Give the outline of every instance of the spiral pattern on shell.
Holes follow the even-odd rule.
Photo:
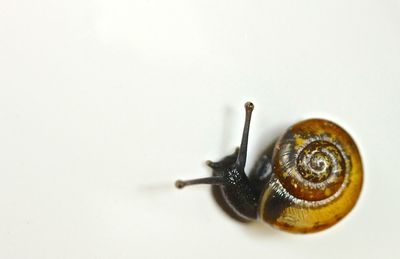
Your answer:
[[[277,144],[276,152],[274,155],[274,171],[284,188],[292,195],[297,198],[308,201],[318,201],[323,200],[336,194],[342,190],[342,186],[346,184],[346,176],[351,169],[351,161],[346,154],[338,137],[333,130],[339,129],[335,125],[327,121],[323,121],[318,127],[312,127],[308,125],[314,121],[308,121],[293,126],[283,135]]]
[[[362,187],[363,173],[361,158],[357,146],[349,134],[335,123],[321,119],[310,119],[298,123],[289,128],[280,138],[275,145],[272,161],[273,167],[273,173],[270,183],[262,195],[260,205],[260,215],[263,220],[282,229],[293,232],[313,232],[322,230],[336,223],[352,209],[357,201]]]

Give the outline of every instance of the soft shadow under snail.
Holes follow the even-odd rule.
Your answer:
[[[335,123],[321,119],[311,119],[302,121],[291,126],[276,142],[271,159],[266,156],[262,157],[257,166],[255,179],[248,178],[244,171],[246,160],[247,147],[250,121],[254,105],[248,101],[245,105],[246,117],[241,144],[234,154],[228,156],[217,162],[206,162],[213,170],[213,176],[205,178],[184,181],[176,180],[176,187],[181,188],[189,185],[200,184],[211,184],[219,187],[225,201],[238,217],[248,220],[260,218],[271,225],[290,232],[301,233],[317,232],[334,225],[351,211],[358,199],[362,187],[363,173],[361,158],[355,142],[347,132]]]

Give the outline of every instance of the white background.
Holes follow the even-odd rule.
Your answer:
[[[400,182],[399,156],[400,140],[400,2],[392,0],[278,1],[198,1],[184,0],[44,1],[1,0],[0,5],[0,258],[379,258],[399,258]],[[241,224],[228,217],[214,201],[208,186],[200,186],[180,191],[173,187],[175,179],[209,176],[211,172],[203,163],[206,159],[217,159],[231,152],[239,144],[244,116],[243,103],[250,100],[256,105],[250,135],[248,169],[252,167],[259,153],[290,125],[302,119],[317,116],[334,120],[348,130],[358,143],[364,159],[365,185],[359,202],[351,214],[336,226],[319,234],[305,235],[288,234],[259,223]]]

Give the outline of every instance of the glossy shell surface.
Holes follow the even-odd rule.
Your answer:
[[[287,231],[303,233],[314,232],[328,228],[338,222],[351,211],[358,199],[362,187],[363,173],[361,158],[357,147],[351,136],[343,129],[335,123],[320,119],[310,119],[298,123],[289,128],[280,138],[275,145],[272,161],[273,165],[273,173],[270,184],[266,188],[261,196],[259,211],[260,217],[265,221],[274,226]]]

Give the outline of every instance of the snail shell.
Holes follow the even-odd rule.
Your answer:
[[[301,232],[305,233],[323,230],[333,225],[349,213],[358,199],[362,187],[363,177],[363,171],[360,154],[355,143],[349,134],[335,123],[320,119],[310,119],[298,123],[289,128],[280,138],[275,145],[272,161],[273,167],[273,174],[269,183],[264,190],[260,198],[259,214],[261,219],[281,229],[293,232]]]

